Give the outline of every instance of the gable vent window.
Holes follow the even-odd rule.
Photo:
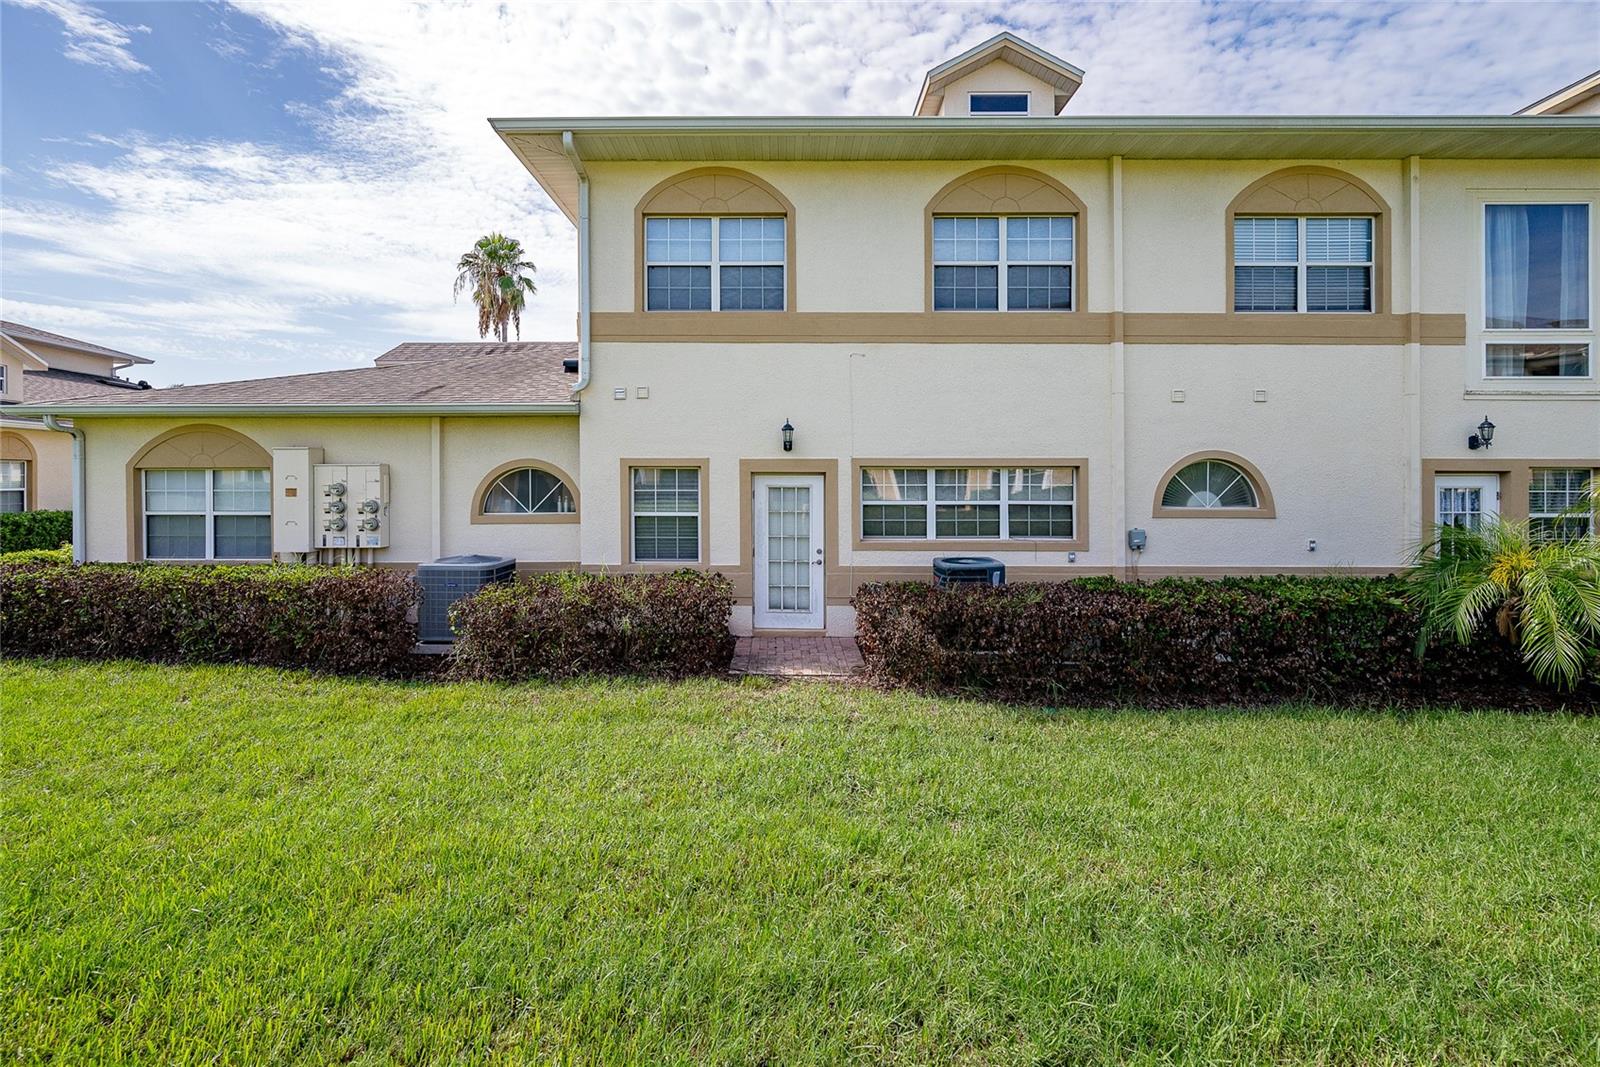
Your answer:
[[[997,93],[993,92],[979,93],[969,93],[969,114],[973,116],[1026,116],[1029,112],[1029,93]]]
[[[690,217],[652,217],[645,219],[646,308],[653,311],[784,311],[786,250],[785,221],[782,217]]]
[[[1234,310],[1238,312],[1369,312],[1373,310],[1373,219],[1365,217],[1238,217],[1234,224]]]
[[[1070,216],[934,216],[933,221],[933,305],[936,310],[1071,310],[1073,306],[1074,254],[1074,219]]]

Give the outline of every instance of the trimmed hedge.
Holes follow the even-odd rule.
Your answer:
[[[1419,662],[1415,652],[1421,617],[1406,601],[1401,579],[1275,577],[1219,580],[1169,579],[1143,585],[1106,579],[941,590],[920,582],[863,586],[853,600],[867,673],[874,681],[932,692],[971,692],[1003,699],[1057,703],[1174,706],[1268,703],[1301,700],[1350,705],[1441,703],[1480,706],[1594,705],[1600,689],[1594,676],[1575,693],[1561,694],[1532,680],[1511,648],[1489,636],[1471,646],[1440,642]]]
[[[410,574],[396,570],[278,565],[184,566],[145,564],[97,564],[77,565],[0,564],[0,644],[8,656],[126,658],[168,663],[222,662],[308,669],[343,674],[388,675],[411,673],[417,634],[414,609],[421,590]]]
[[[0,565],[9,564],[41,564],[64,565],[72,563],[72,546],[63,546],[55,549],[32,549],[0,553]]]
[[[55,549],[72,541],[72,511],[43,510],[5,513],[0,513],[0,553],[39,549]]]
[[[629,674],[674,677],[725,672],[731,663],[735,641],[727,626],[733,603],[732,584],[723,576],[687,570],[668,574],[628,575],[566,573],[531,576],[487,588],[457,603],[450,613],[457,637],[449,673],[455,678],[489,680],[556,679],[587,675]]]

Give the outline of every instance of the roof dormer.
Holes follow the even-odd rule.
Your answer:
[[[922,117],[1050,117],[1059,113],[1081,84],[1085,72],[1010,33],[1005,32],[931,69],[926,76],[913,114]]]

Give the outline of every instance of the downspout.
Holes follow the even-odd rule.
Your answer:
[[[73,471],[72,494],[72,538],[74,563],[84,563],[86,558],[85,489],[86,468],[85,459],[85,434],[80,428],[62,424],[55,415],[42,415],[42,422],[48,429],[69,434],[73,437],[72,456]]]
[[[571,390],[575,396],[588,386],[591,376],[591,335],[590,232],[589,210],[590,190],[589,177],[583,162],[576,149],[572,131],[562,131],[563,150],[574,167],[579,181],[579,196],[577,225],[579,290],[579,341],[578,378]]]

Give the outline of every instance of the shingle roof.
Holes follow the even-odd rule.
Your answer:
[[[137,364],[147,364],[155,362],[148,358],[134,355],[74,338],[14,322],[0,320],[0,330],[20,341],[32,341]]]
[[[563,371],[562,360],[577,349],[575,343],[529,343],[495,347],[515,350],[483,355],[396,362],[371,367],[137,391],[121,391],[72,401],[73,411],[94,407],[134,410],[145,407],[251,406],[266,409],[303,406],[520,405],[571,404],[573,376]]]
[[[398,363],[408,363],[490,355],[517,354],[535,357],[549,357],[558,360],[577,358],[577,343],[570,341],[519,341],[513,342],[408,342],[398,345],[376,358],[375,365],[382,366]]]
[[[29,403],[44,402],[98,395],[120,395],[130,391],[145,391],[137,383],[116,377],[53,369],[46,371],[27,371],[24,381],[24,395]]]

